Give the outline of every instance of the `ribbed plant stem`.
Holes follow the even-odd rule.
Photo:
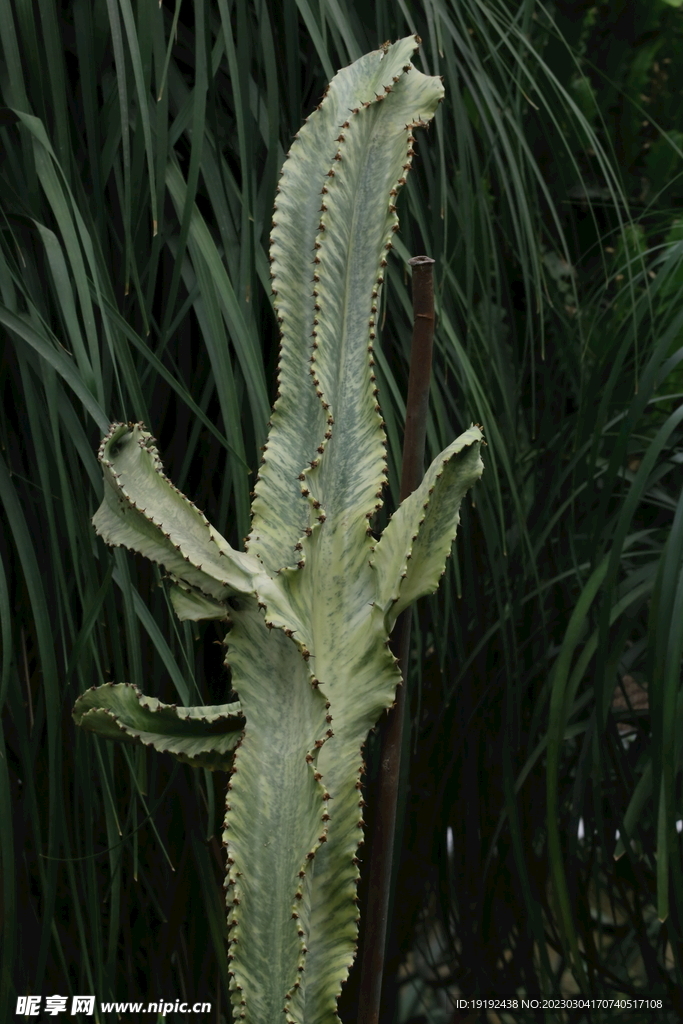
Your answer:
[[[395,705],[385,720],[381,741],[380,766],[370,852],[364,946],[361,973],[358,1024],[378,1024],[380,1008],[391,885],[404,721],[406,705],[407,676],[410,645],[411,611],[409,607],[398,619],[392,640],[392,648],[397,658],[404,682],[398,687]],[[424,457],[434,330],[433,258],[418,255],[409,260],[412,272],[413,328],[402,464],[400,498],[401,502],[420,485],[424,471]]]

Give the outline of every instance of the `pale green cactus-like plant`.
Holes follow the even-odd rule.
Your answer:
[[[357,851],[363,836],[361,780],[364,742],[382,712],[391,706],[402,677],[387,643],[398,614],[419,596],[436,591],[457,529],[460,501],[482,472],[480,428],[472,426],[433,461],[418,489],[402,503],[377,542],[370,527],[387,480],[385,440],[373,370],[378,297],[397,219],[395,199],[411,165],[414,128],[428,124],[444,94],[440,79],[421,74],[410,62],[419,40],[412,36],[368,54],[335,75],[322,101],[296,137],[282,170],[273,220],[270,255],[274,305],[281,332],[278,392],[252,506],[252,525],[245,552],[234,550],[165,476],[153,440],[141,424],[114,424],[100,448],[106,496],[92,521],[107,544],[127,546],[166,567],[175,611],[181,619],[230,619],[226,653],[239,703],[203,708],[178,708],[157,702],[124,683],[93,688],[76,701],[75,721],[108,737],[150,744],[195,765],[230,770],[223,837],[226,848],[230,975],[235,1019],[253,1024],[329,1024],[337,1020],[337,1001],[357,948]]]

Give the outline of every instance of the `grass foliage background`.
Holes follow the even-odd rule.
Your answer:
[[[586,3],[497,0],[192,0],[159,5],[128,0],[0,0],[0,708],[1,1020],[10,1019],[18,994],[93,993],[100,999],[208,999],[216,1022],[229,1021],[220,828],[225,780],[137,749],[121,749],[75,729],[69,713],[79,692],[108,680],[133,682],[150,695],[187,704],[224,702],[230,686],[215,625],[176,622],[156,568],[97,539],[89,521],[103,493],[95,451],[111,420],[143,420],[156,434],[167,472],[234,546],[248,533],[250,493],[273,398],[278,337],[270,300],[267,248],[275,186],[290,140],[336,70],[388,39],[420,33],[419,68],[443,76],[447,92],[399,202],[401,229],[385,279],[378,378],[389,438],[391,495],[397,495],[411,322],[408,257],[424,252],[436,259],[437,325],[428,446],[431,458],[474,420],[486,428],[485,474],[463,511],[457,550],[439,595],[421,604],[415,631],[409,732],[384,1023],[456,1023],[453,995],[583,994],[657,997],[683,1015],[682,745],[683,559],[683,370],[683,119],[683,10],[664,0]],[[344,995],[342,1019],[354,1020],[355,971]]]

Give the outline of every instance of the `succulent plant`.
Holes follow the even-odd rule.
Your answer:
[[[77,723],[111,738],[150,744],[195,765],[230,770],[223,838],[226,849],[230,976],[235,1019],[257,1024],[326,1024],[337,1020],[337,1000],[356,951],[358,848],[363,839],[362,752],[369,731],[392,702],[402,679],[388,641],[399,612],[420,596],[437,590],[455,536],[462,497],[482,473],[480,428],[471,427],[433,460],[417,490],[401,503],[377,542],[370,527],[387,480],[385,437],[373,370],[378,298],[397,220],[396,197],[411,166],[415,128],[427,125],[444,93],[440,79],[421,74],[410,62],[419,40],[409,37],[368,54],[338,73],[294,140],[277,189],[270,258],[274,306],[281,332],[278,390],[253,502],[251,530],[242,553],[232,548],[164,474],[154,440],[141,424],[114,424],[99,449],[106,493],[93,521],[98,534],[110,545],[123,545],[164,566],[179,619],[228,619],[227,657],[240,703],[199,709],[163,705],[124,683],[94,687],[79,698],[73,711]]]

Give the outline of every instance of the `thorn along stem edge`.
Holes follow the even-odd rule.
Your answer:
[[[404,684],[397,687],[396,702],[382,726],[380,768],[374,812],[368,875],[368,888],[361,972],[358,1024],[378,1024],[382,990],[399,786],[407,687],[406,681],[409,658],[412,609],[408,607],[398,618],[391,644],[398,661]],[[424,475],[424,458],[435,321],[434,312],[433,259],[427,256],[415,256],[408,261],[412,272],[413,329],[403,450],[400,496],[401,502],[418,487]]]

